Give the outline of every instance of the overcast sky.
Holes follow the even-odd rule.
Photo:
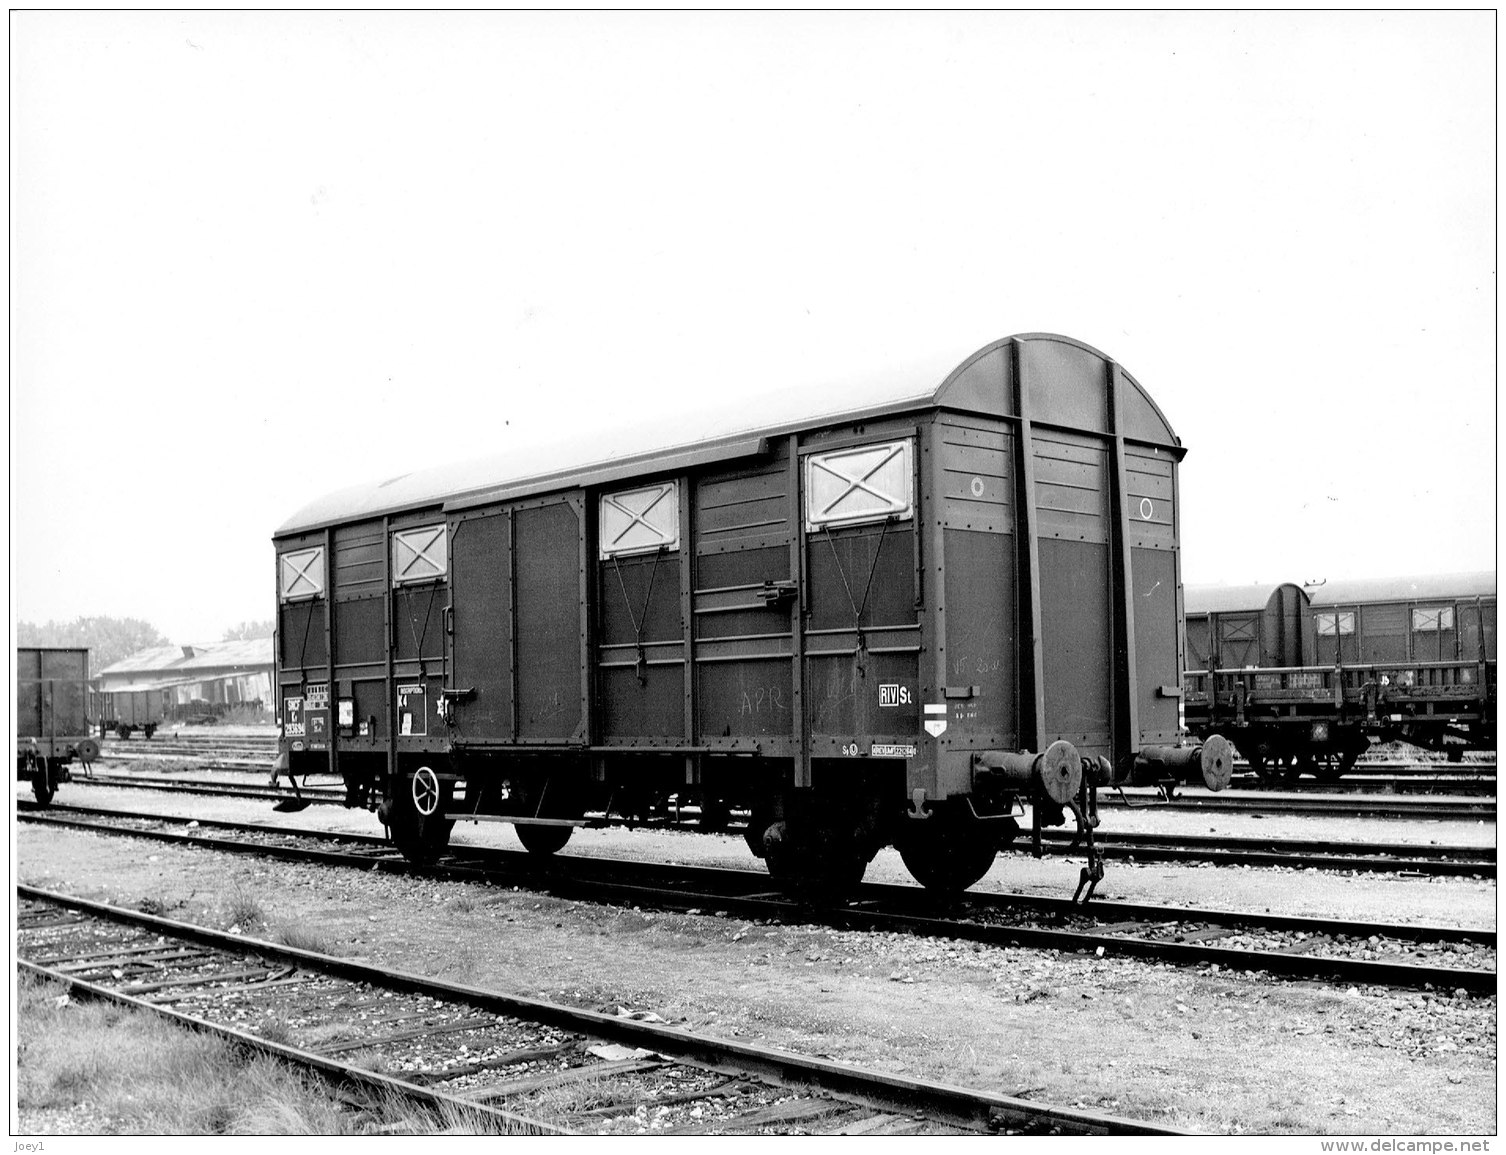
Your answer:
[[[1247,582],[1495,568],[1495,19],[1493,13],[490,14],[17,12],[11,15],[11,618],[144,617],[177,642],[212,640],[235,621],[273,616],[273,529],[326,490],[459,458],[615,429],[725,392],[747,397],[939,355],[949,363],[1008,333],[1045,330],[1076,336],[1120,361],[1154,397],[1189,450],[1182,472],[1184,580]]]

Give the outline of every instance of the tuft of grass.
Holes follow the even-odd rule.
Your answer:
[[[442,972],[447,977],[462,983],[473,981],[481,972],[483,960],[479,952],[469,944],[464,944],[454,951],[453,956]]]
[[[265,912],[258,899],[252,892],[242,886],[238,886],[227,897],[224,917],[226,927],[238,927],[244,931],[263,925],[266,920]]]
[[[519,1101],[504,1104],[508,1109],[548,1124],[565,1126],[573,1116],[615,1100],[613,1095],[621,1093],[621,1086],[614,1088],[611,1082],[598,1077],[593,1077],[575,1082],[545,1087],[529,1094]],[[457,1124],[464,1126],[468,1120],[460,1119]],[[474,1127],[475,1119],[469,1121]]]
[[[24,975],[17,979],[17,1059],[14,1103],[21,1132],[29,1131],[29,1122],[59,1111],[98,1120],[90,1125],[103,1134],[292,1135],[345,1135],[382,1132],[432,1133],[457,1121],[433,1118],[401,1098],[376,1097],[351,1111],[347,1100],[311,1074],[144,1013],[64,998],[64,988]]]
[[[391,1063],[387,1056],[375,1049],[369,1048],[364,1048],[345,1055],[345,1060],[349,1065],[378,1074],[389,1073],[391,1069]]]
[[[292,1104],[283,1099],[267,1098],[252,1104],[235,1117],[229,1129],[235,1132],[262,1135],[309,1135],[325,1133],[315,1129],[313,1121],[303,1114]]]
[[[286,1045],[292,1045],[292,1032],[286,1016],[280,1012],[255,1028],[258,1035],[270,1042]]]
[[[340,953],[338,946],[326,933],[301,921],[288,921],[277,924],[272,930],[272,940],[294,948],[329,955],[335,955]]]
[[[469,1135],[498,1136],[528,1133],[522,1129],[503,1120],[457,1109],[446,1103],[440,1105],[438,1131],[447,1135]],[[428,1124],[422,1129],[427,1134],[435,1129],[433,1124]]]
[[[573,1082],[542,1088],[528,1096],[526,1106],[519,1108],[523,1114],[548,1122],[562,1123],[572,1116],[614,1100],[614,1087],[598,1076]]]

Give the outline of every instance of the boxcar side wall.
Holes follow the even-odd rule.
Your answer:
[[[686,487],[689,507],[682,520],[691,537],[686,557],[689,675],[685,708],[696,744],[711,750],[747,750],[757,745],[772,758],[796,758],[804,752],[804,707],[800,664],[801,564],[797,438],[775,440],[767,457],[700,472]]]
[[[327,706],[320,705],[318,693],[309,705],[314,725],[332,726],[343,748],[354,754],[381,754],[384,759],[390,743],[392,710],[389,658],[392,615],[389,551],[390,525],[384,518],[337,527],[332,534],[334,554],[330,596],[326,603],[333,611],[333,629],[327,632],[333,643],[335,668]],[[295,624],[293,642],[301,648],[303,634]],[[309,741],[319,743],[318,733],[307,733]],[[328,684],[329,674],[311,680]],[[319,632],[317,623],[310,632]]]
[[[934,753],[924,749],[921,730],[921,621],[936,599],[924,597],[919,570],[925,556],[917,532],[930,500],[920,480],[921,447],[930,433],[930,414],[817,432],[801,439],[800,506],[802,614],[797,618],[802,662],[802,692],[810,758],[846,758],[895,747],[916,749],[909,757],[911,785],[933,780]],[[899,469],[878,486],[885,501],[910,506],[907,512],[851,525],[828,522],[812,525],[832,496],[824,488],[833,471],[839,476],[834,492],[842,492],[885,456]]]

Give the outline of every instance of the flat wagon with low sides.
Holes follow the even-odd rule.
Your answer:
[[[1217,732],[1232,740],[1257,774],[1274,783],[1288,783],[1305,773],[1330,781],[1349,771],[1372,743],[1399,741],[1442,752],[1457,762],[1469,751],[1496,748],[1496,575],[1488,572],[1275,585],[1187,587],[1185,621],[1188,656],[1186,719],[1193,734]]]
[[[1148,393],[1116,362],[1072,338],[1032,333],[991,343],[955,367],[862,384],[852,396],[807,391],[801,417],[772,415],[700,429],[667,448],[591,457],[533,472],[517,456],[407,475],[317,499],[276,530],[281,770],[342,775],[349,805],[373,807],[409,859],[432,861],[459,819],[510,821],[528,850],[550,854],[585,822],[646,816],[666,799],[698,809],[703,829],[725,829],[734,811],[748,815],[746,842],[779,879],[852,884],[880,848],[894,844],[918,881],[944,891],[972,885],[1028,821],[1039,853],[1041,826],[1075,821],[1088,852],[1083,884],[1102,876],[1094,839],[1097,788],[1145,776],[1200,775],[1213,787],[1228,782],[1227,743],[1180,744],[1178,468],[1184,449]]]
[[[37,801],[43,805],[50,803],[59,785],[68,780],[68,766],[76,757],[86,765],[99,755],[99,744],[90,734],[87,648],[38,647],[16,649],[16,679],[17,781],[30,781]]]

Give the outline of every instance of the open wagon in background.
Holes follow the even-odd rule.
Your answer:
[[[16,675],[18,780],[29,780],[38,803],[49,804],[59,784],[68,781],[68,766],[76,758],[86,765],[98,757],[99,744],[90,734],[87,648],[18,648]]]
[[[317,499],[276,531],[281,767],[341,774],[350,806],[372,806],[411,859],[433,859],[458,819],[510,821],[529,850],[552,853],[594,815],[641,816],[670,795],[698,807],[705,829],[723,828],[733,808],[748,814],[747,843],[778,878],[855,881],[881,846],[896,845],[917,880],[942,891],[971,885],[1020,832],[1027,805],[1036,850],[1041,826],[1074,821],[1089,859],[1084,885],[1102,875],[1093,840],[1099,786],[1191,772],[1218,787],[1227,781],[1227,744],[1180,745],[1179,441],[1146,391],[1113,360],[1073,339],[1034,333],[993,342],[959,364],[861,382],[843,398],[828,390],[761,398],[741,416],[691,430],[679,413],[623,454],[505,458],[402,475]]]
[[[125,686],[98,693],[101,736],[111,732],[123,740],[140,730],[146,739],[151,739],[156,731],[165,721],[168,701],[164,687],[156,684],[144,683]]]
[[[1231,739],[1257,773],[1279,783],[1307,772],[1329,780],[1346,772],[1373,742],[1403,741],[1459,759],[1465,751],[1496,748],[1496,578],[1491,572],[1266,586],[1189,586],[1186,591],[1187,723],[1193,734],[1218,732]]]

